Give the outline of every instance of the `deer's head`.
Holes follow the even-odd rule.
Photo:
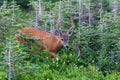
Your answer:
[[[66,34],[63,34],[61,29],[60,28],[60,23],[62,22],[58,21],[57,20],[57,25],[58,29],[55,30],[55,35],[59,38],[60,38],[64,47],[69,48],[69,40],[73,33],[73,29],[75,28],[75,25],[72,19],[73,18],[69,18],[71,19],[71,27],[67,32]]]

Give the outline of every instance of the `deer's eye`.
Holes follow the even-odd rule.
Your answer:
[[[62,38],[61,40],[63,41],[65,39]]]

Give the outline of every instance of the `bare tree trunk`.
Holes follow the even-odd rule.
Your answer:
[[[116,20],[117,16],[118,5],[117,0],[114,0],[113,8],[114,6],[113,11],[114,15],[113,19]]]
[[[12,67],[11,58],[12,54],[11,56],[12,49],[11,44],[11,39],[8,44],[9,45],[8,56],[8,61],[7,59],[8,63],[8,80],[11,80],[12,78]],[[14,0],[13,0],[12,5],[13,5],[12,8],[12,14],[11,23],[11,27],[15,26],[14,25],[14,23],[15,11],[14,13],[15,9],[15,4]]]
[[[89,4],[88,8],[89,14],[89,26],[91,26],[91,0],[89,0],[88,6]]]
[[[71,4],[71,0],[68,0],[69,7],[68,5],[69,9],[68,7],[69,11],[69,12],[73,13],[73,11],[71,7],[72,3]]]
[[[54,33],[54,27],[55,21],[52,13],[49,14],[50,24],[50,31],[53,35]]]
[[[41,27],[40,28],[40,24],[42,21],[42,11],[41,4],[41,0],[39,0],[38,4],[37,4],[33,6],[38,6],[36,9],[36,21],[34,26],[36,26],[34,27],[40,29]]]
[[[11,66],[11,45],[9,45],[8,58],[8,80],[11,80],[12,76],[12,72],[11,74],[12,71]]]
[[[58,17],[58,21],[59,19],[61,24],[61,16],[62,16],[61,13],[61,0],[59,3],[59,8]],[[60,24],[59,24],[60,27],[62,25]]]
[[[100,4],[100,11],[99,9],[100,15],[100,30],[103,31],[103,19],[102,15],[103,11],[103,1],[101,0],[100,1],[99,6]]]
[[[81,21],[82,10],[81,5],[82,7],[82,0],[78,0],[79,4],[79,22],[78,35],[78,45],[79,43],[78,48],[78,57],[79,59],[81,55],[80,46],[80,39],[81,31],[80,33]]]

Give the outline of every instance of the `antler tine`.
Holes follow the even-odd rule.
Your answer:
[[[75,28],[75,24],[71,16],[70,19],[72,24],[70,25],[72,25],[71,29],[74,29]]]
[[[60,27],[61,25],[61,20],[59,19],[57,19],[56,24],[57,29],[55,30],[54,35],[58,37],[60,37],[60,36],[62,33],[62,31]]]
[[[71,26],[67,33],[67,34],[75,28],[75,24],[71,16],[70,18],[71,22]]]
[[[61,20],[59,19],[57,19],[56,24],[56,25],[58,29],[61,25]]]

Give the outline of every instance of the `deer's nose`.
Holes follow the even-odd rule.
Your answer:
[[[67,44],[66,46],[67,50],[69,47]]]

